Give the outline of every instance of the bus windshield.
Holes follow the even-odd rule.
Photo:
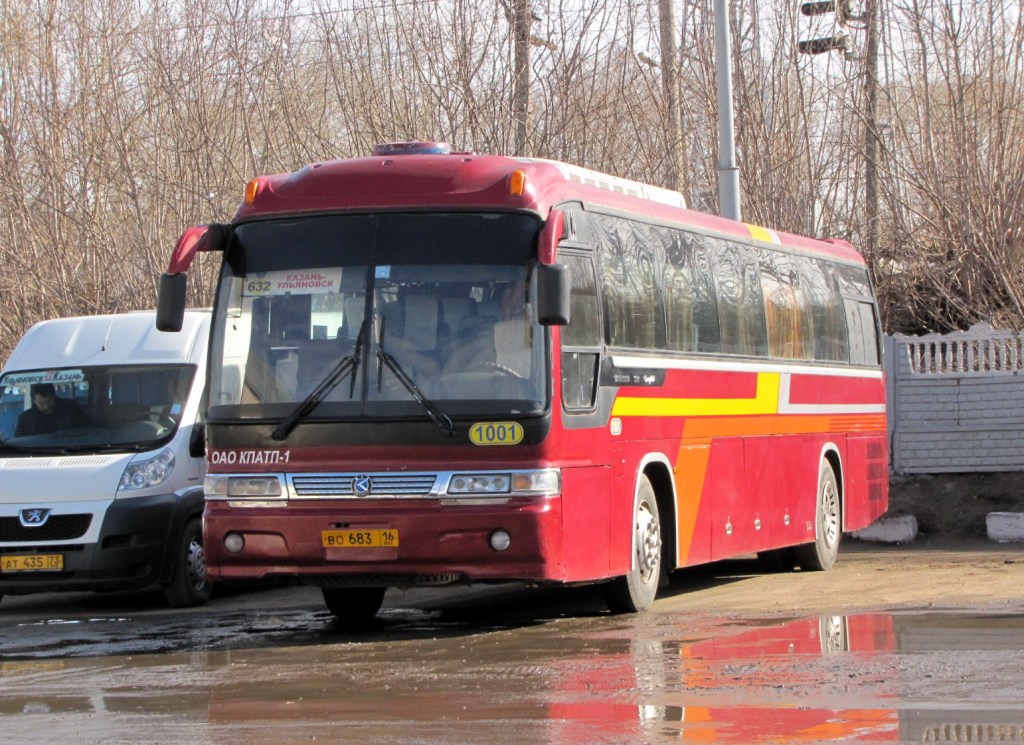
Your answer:
[[[295,419],[430,418],[442,425],[450,416],[538,414],[547,406],[547,337],[534,312],[535,280],[530,261],[540,223],[535,217],[518,214],[419,213],[316,216],[239,225],[226,255],[215,321],[210,399],[210,419],[254,418],[289,421],[288,430]]]

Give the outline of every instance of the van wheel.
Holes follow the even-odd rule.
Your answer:
[[[208,577],[205,554],[202,542],[201,520],[194,518],[186,522],[173,555],[174,568],[171,581],[164,585],[164,592],[168,603],[174,607],[193,607],[205,604],[210,597],[212,585]]]
[[[329,611],[334,615],[337,625],[348,630],[354,630],[365,629],[372,625],[373,620],[380,608],[386,591],[386,587],[353,587],[349,588],[322,588],[323,597]]]
[[[815,541],[797,547],[797,561],[802,569],[813,571],[825,571],[831,568],[837,558],[841,539],[841,505],[837,479],[831,464],[826,460],[820,465],[815,510]]]
[[[613,579],[604,585],[604,598],[609,609],[614,613],[632,613],[646,611],[653,603],[661,578],[662,556],[662,542],[660,532],[660,520],[654,490],[647,476],[642,474],[633,521],[633,540],[635,547],[632,570],[627,574]]]

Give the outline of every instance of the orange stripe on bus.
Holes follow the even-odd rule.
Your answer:
[[[687,565],[693,539],[710,453],[710,442],[685,446],[680,447],[674,471],[677,491],[677,529],[678,543],[676,553],[677,566]]]
[[[684,423],[682,437],[684,443],[696,439],[725,437],[838,433],[854,431],[865,432],[886,432],[885,414],[866,414],[857,416],[847,415],[781,415],[726,417],[696,417],[687,419]]]

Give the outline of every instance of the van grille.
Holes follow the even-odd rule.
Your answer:
[[[306,498],[331,497],[336,498],[410,497],[426,497],[436,493],[437,473],[377,473],[361,474],[345,473],[339,474],[295,475],[290,478],[296,498]],[[364,493],[356,491],[356,481],[369,478],[369,491]]]
[[[17,517],[0,517],[0,542],[23,543],[34,543],[46,541],[69,540],[79,538],[87,532],[91,524],[92,514],[80,514],[76,515],[52,515],[43,526],[24,527]]]

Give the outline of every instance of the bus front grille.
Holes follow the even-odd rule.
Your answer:
[[[370,498],[393,497],[427,497],[437,494],[436,485],[438,478],[436,473],[344,473],[342,474],[310,474],[294,475],[290,477],[293,494],[298,498]]]

